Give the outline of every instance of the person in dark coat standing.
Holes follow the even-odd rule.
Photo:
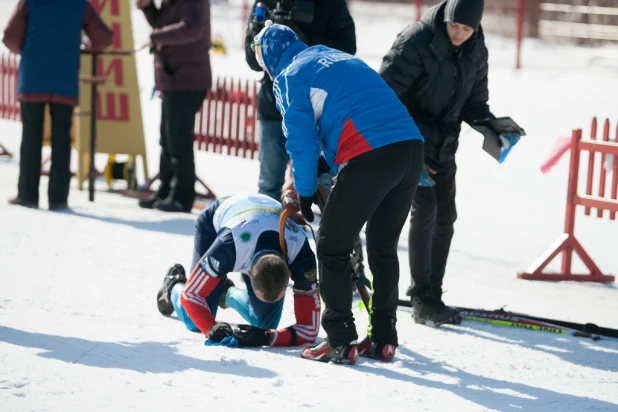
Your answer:
[[[152,196],[139,202],[140,207],[173,212],[190,212],[195,198],[195,165],[193,148],[195,116],[202,104],[211,85],[211,71],[209,51],[211,45],[210,4],[208,0],[163,0],[159,9],[152,0],[137,0],[137,7],[141,9],[148,22],[153,29],[150,38],[154,54],[155,86],[162,94],[162,104],[160,134],[161,150],[159,172],[160,186]]]
[[[104,49],[112,44],[112,33],[89,3],[82,0],[20,0],[17,5],[4,32],[3,42],[12,53],[21,54],[18,77],[17,91],[23,127],[20,154],[20,169],[17,196],[8,201],[12,204],[38,208],[39,200],[39,188],[45,107],[49,106],[51,121],[51,144],[52,152],[48,191],[49,210],[68,209],[68,198],[71,175],[70,168],[72,119],[74,107],[78,104],[81,36],[81,30],[84,29],[94,49]]]
[[[383,59],[379,72],[405,105],[425,139],[425,169],[413,201],[409,237],[409,259],[413,284],[406,293],[411,297],[415,322],[425,324],[459,323],[461,319],[457,311],[446,306],[442,300],[442,284],[457,215],[455,200],[456,191],[455,178],[457,168],[455,158],[462,121],[472,125],[476,120],[493,119],[488,103],[488,54],[481,25],[484,0],[447,0],[429,9],[419,22],[407,26],[398,36],[391,49]],[[504,146],[517,144],[519,135],[500,136]]]
[[[253,71],[262,71],[251,48],[251,42],[264,26],[264,19],[260,22],[256,21],[256,5],[261,2],[267,9],[265,18],[291,28],[307,46],[324,45],[354,55],[356,51],[356,43],[355,26],[345,0],[314,0],[290,2],[270,0],[255,0],[247,27],[245,43],[246,61]],[[289,158],[285,148],[286,141],[282,128],[282,117],[277,109],[273,89],[273,80],[265,73],[259,90],[257,106],[257,118],[260,122],[260,132],[259,149],[260,169],[258,183],[258,192],[280,201],[285,178],[285,173]],[[289,10],[285,8],[285,4],[294,5]]]

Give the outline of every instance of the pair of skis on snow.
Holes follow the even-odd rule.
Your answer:
[[[595,340],[611,338],[618,339],[618,330],[598,326],[592,323],[583,324],[553,319],[544,318],[507,311],[502,308],[497,310],[490,310],[455,307],[460,313],[464,320],[475,321],[503,326],[513,327],[559,334],[565,334],[577,337],[589,338]],[[399,307],[405,310],[411,310],[411,301],[400,299],[398,302]]]

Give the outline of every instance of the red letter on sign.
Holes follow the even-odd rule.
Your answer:
[[[124,122],[129,121],[129,99],[127,93],[123,93],[105,92],[105,113],[103,113],[101,94],[97,94],[97,120],[120,121]],[[116,106],[117,95],[119,102],[119,111],[116,110],[117,104]]]
[[[104,63],[102,58],[97,59],[97,71],[98,75],[109,77],[113,75],[114,81],[114,85],[120,87],[124,86],[123,67],[123,61],[121,57],[113,58],[106,68],[102,67]]]
[[[108,0],[91,0],[91,3],[93,7],[98,14],[100,14],[102,10],[105,6],[107,4]],[[119,4],[118,0],[111,0],[111,15],[114,16],[118,16],[120,15]]]
[[[122,44],[122,34],[121,25],[118,23],[113,23],[112,25],[113,39],[113,48],[116,49],[120,49]]]

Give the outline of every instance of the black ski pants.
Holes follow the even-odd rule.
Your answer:
[[[22,140],[20,150],[20,171],[18,181],[18,197],[24,201],[38,203],[39,199],[39,184],[40,180],[45,106],[49,105],[51,121],[51,165],[49,174],[48,199],[50,203],[60,203],[67,202],[71,176],[70,166],[71,146],[70,130],[71,131],[74,106],[56,103],[35,102],[21,102],[20,107],[23,127],[22,132]]]
[[[195,186],[194,133],[195,117],[203,102],[207,91],[173,91],[162,93],[162,107],[160,132],[161,136],[160,140],[161,150],[159,170],[159,176],[161,183],[158,192],[158,197],[164,199],[169,197],[180,202],[185,207],[191,207],[195,198]]]
[[[441,300],[442,292],[442,285],[454,230],[454,223],[457,218],[455,199],[456,191],[455,177],[457,168],[456,163],[452,160],[435,167],[436,173],[430,175],[436,183],[433,187],[418,187],[412,205],[408,245],[412,284],[411,297],[417,296],[425,301],[433,298]]]
[[[370,304],[370,335],[376,342],[397,345],[396,312],[398,296],[399,266],[397,251],[399,237],[411,206],[412,201],[423,167],[423,143],[419,140],[409,140],[396,143],[367,152],[351,160],[338,174],[324,209],[317,234],[316,245],[319,270],[320,290],[325,306],[322,318],[322,325],[332,345],[348,344],[358,338],[352,311],[352,269],[349,258],[356,237],[366,222],[366,234],[368,261],[373,277],[373,295]]]

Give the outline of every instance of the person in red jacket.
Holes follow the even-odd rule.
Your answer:
[[[49,106],[51,121],[51,141],[52,153],[48,192],[49,210],[67,209],[70,182],[71,130],[74,106],[78,105],[81,34],[82,28],[89,38],[93,49],[105,49],[112,44],[112,32],[101,19],[90,3],[80,0],[20,0],[17,5],[4,32],[3,44],[13,53],[21,55],[18,77],[17,97],[20,102],[21,117],[23,125],[20,155],[20,170],[17,196],[8,200],[10,204],[38,208],[40,171],[45,107]]]
[[[162,104],[160,134],[161,153],[159,171],[160,186],[152,196],[139,202],[141,208],[155,208],[163,211],[190,212],[195,198],[195,168],[193,147],[195,116],[202,104],[211,85],[211,70],[209,56],[209,50],[211,45],[210,14],[210,5],[208,0],[163,0],[159,9],[152,0],[137,0],[137,7],[141,9],[153,30],[150,37],[154,54],[155,82],[156,87],[162,94]]]

